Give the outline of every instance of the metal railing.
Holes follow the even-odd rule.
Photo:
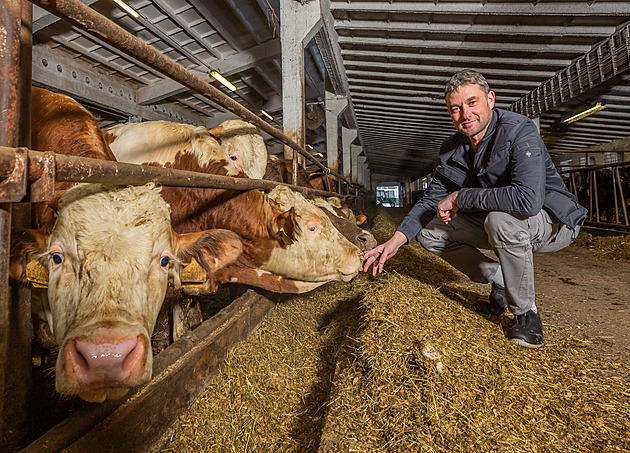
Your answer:
[[[619,172],[620,168],[630,168],[630,161],[596,165],[582,166],[565,170],[559,170],[560,175],[567,175],[569,189],[577,198],[581,195],[580,191],[586,190],[588,197],[588,206],[589,212],[586,223],[591,223],[595,226],[604,227],[608,226],[625,230],[630,230],[630,222],[627,206],[630,194],[624,192],[621,176]],[[607,207],[602,205],[602,195],[606,189],[601,186],[601,180],[598,186],[598,179],[602,180],[601,171],[610,170],[610,180],[612,192],[612,203],[614,211],[614,222],[611,214],[607,211],[606,222],[602,218],[602,208],[610,208],[610,199]],[[576,175],[586,171],[586,181],[576,181]],[[571,166],[559,164],[559,168]],[[601,176],[598,178],[598,171]]]

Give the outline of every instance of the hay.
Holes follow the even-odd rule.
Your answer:
[[[349,284],[333,284],[279,305],[253,337],[235,347],[221,372],[175,428],[167,452],[214,451],[226,452],[273,451],[370,452],[374,451],[479,452],[501,451],[554,452],[630,452],[630,390],[627,382],[619,382],[605,376],[601,370],[612,365],[594,360],[580,341],[554,339],[554,327],[546,325],[546,346],[534,351],[514,346],[505,339],[504,329],[510,324],[510,317],[485,318],[471,312],[472,303],[487,298],[488,289],[462,280],[452,269],[416,244],[404,248],[387,263],[388,272],[374,278],[363,274]],[[397,223],[380,210],[372,231],[380,242],[391,236]]]
[[[590,233],[585,231],[581,231],[576,241],[575,245],[581,247],[602,252],[606,258],[621,261],[630,261],[630,235],[610,236],[595,236]]]

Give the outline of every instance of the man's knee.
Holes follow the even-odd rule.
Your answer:
[[[491,243],[496,246],[507,245],[520,245],[529,243],[529,234],[527,230],[527,223],[525,219],[521,219],[511,214],[498,211],[492,211],[487,214],[484,224],[484,228]]]
[[[431,252],[434,252],[439,249],[444,247],[445,242],[444,233],[436,230],[425,228],[420,231],[416,238],[423,248]]]

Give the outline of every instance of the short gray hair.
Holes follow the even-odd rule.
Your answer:
[[[465,69],[454,74],[450,79],[445,88],[444,93],[445,99],[450,94],[455,91],[458,87],[462,85],[475,84],[481,87],[487,97],[490,90],[488,83],[482,74],[472,69]]]

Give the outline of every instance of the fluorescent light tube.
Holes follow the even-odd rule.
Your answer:
[[[235,91],[236,87],[216,71],[211,71],[211,76],[221,83],[231,91]]]
[[[139,13],[132,8],[121,0],[114,0],[114,2],[130,15],[136,18],[140,17]]]

